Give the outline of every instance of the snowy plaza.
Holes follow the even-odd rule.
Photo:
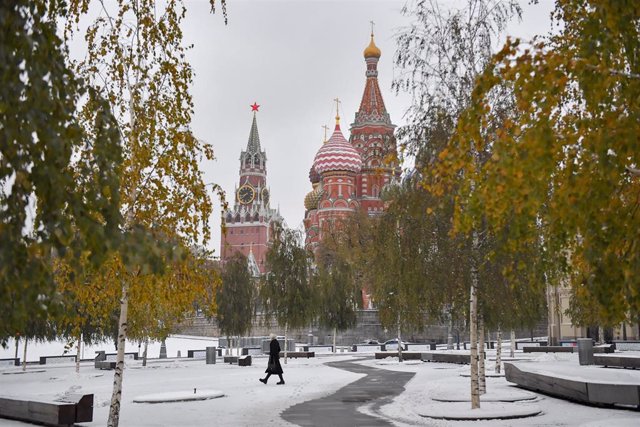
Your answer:
[[[282,418],[283,412],[296,405],[330,396],[366,375],[326,366],[329,362],[352,361],[369,368],[414,374],[399,395],[379,398],[363,396],[355,405],[357,411],[396,426],[422,425],[441,426],[491,425],[508,426],[637,426],[640,419],[640,414],[635,410],[601,408],[579,404],[524,390],[509,384],[503,376],[492,375],[495,352],[490,350],[487,355],[487,393],[482,399],[482,408],[476,413],[502,416],[534,412],[539,414],[525,418],[483,421],[447,421],[426,417],[441,414],[449,416],[470,414],[468,365],[433,363],[410,360],[399,363],[397,358],[373,359],[373,353],[319,353],[313,358],[290,359],[283,365],[286,384],[280,387],[272,379],[266,386],[258,382],[266,366],[267,356],[253,356],[252,365],[245,367],[223,363],[219,357],[216,364],[206,364],[204,359],[176,358],[177,352],[186,357],[188,350],[199,349],[218,343],[212,338],[175,336],[166,340],[168,359],[158,359],[160,343],[150,344],[148,365],[143,368],[141,360],[127,361],[124,377],[121,421],[124,426],[183,426],[206,425],[233,426],[270,425],[294,425]],[[24,374],[21,367],[3,367],[0,371],[0,386],[3,395],[48,400],[70,393],[94,393],[93,422],[77,424],[81,426],[105,426],[112,391],[113,371],[95,369],[92,361],[83,361],[78,375],[73,363],[47,365],[29,364]],[[580,376],[590,375],[640,383],[640,371],[579,366],[577,354],[525,354],[518,350],[516,357],[522,363],[534,364],[557,374]],[[167,400],[191,399],[194,393],[205,395],[213,390],[223,396],[204,400],[155,403],[134,403],[141,397],[164,394]],[[63,343],[31,344],[29,360],[38,360],[39,356],[63,354]],[[95,350],[111,350],[112,345],[84,349],[84,357],[89,358]],[[20,426],[29,424],[0,418],[0,426]],[[0,358],[13,357],[13,348],[0,350]],[[352,420],[345,419],[337,425],[354,425]],[[136,351],[138,345],[130,344],[127,351]]]

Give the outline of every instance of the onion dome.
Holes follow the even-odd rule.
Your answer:
[[[371,36],[371,40],[369,45],[365,48],[364,53],[364,57],[367,58],[373,57],[378,58],[380,58],[381,54],[381,50],[375,45],[374,40],[374,36],[372,32]]]
[[[339,117],[337,117],[337,122],[333,133],[329,140],[319,149],[315,157],[313,167],[320,175],[330,171],[343,171],[357,173],[362,169],[362,160],[360,155],[356,150],[345,138],[340,130]]]
[[[313,210],[318,208],[318,205],[323,194],[323,190],[320,186],[316,186],[313,190],[307,194],[304,201],[304,205],[306,210]]]
[[[313,166],[310,168],[309,175],[309,179],[312,184],[314,184],[320,182],[321,178],[320,174],[316,171],[314,167]]]

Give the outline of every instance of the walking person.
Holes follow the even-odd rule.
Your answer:
[[[265,371],[267,374],[265,378],[260,378],[259,381],[266,385],[269,378],[272,374],[278,374],[280,381],[276,384],[281,385],[285,384],[282,376],[283,372],[282,367],[279,360],[281,356],[279,356],[281,349],[278,340],[276,339],[276,335],[272,333],[270,336],[271,340],[270,345],[269,359],[267,368]]]

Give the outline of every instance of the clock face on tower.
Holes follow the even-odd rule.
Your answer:
[[[255,196],[255,191],[250,185],[246,184],[244,185],[238,189],[238,200],[243,204],[248,204],[252,202]]]
[[[262,199],[264,204],[267,205],[269,202],[269,193],[267,189],[268,188],[263,188],[262,193]]]

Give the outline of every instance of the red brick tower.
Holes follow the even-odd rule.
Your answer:
[[[224,213],[222,226],[227,229],[221,238],[221,258],[223,262],[235,252],[239,252],[248,257],[250,265],[254,271],[256,264],[260,274],[265,274],[265,258],[268,247],[272,239],[272,228],[275,222],[282,222],[282,218],[276,210],[270,208],[270,194],[266,181],[267,175],[266,164],[267,158],[265,152],[261,150],[256,117],[259,106],[255,102],[252,106],[253,120],[246,150],[241,152],[240,159],[239,182],[235,192],[235,202],[233,208]]]
[[[396,141],[394,135],[395,126],[391,122],[390,117],[386,110],[377,79],[378,74],[377,65],[381,55],[381,50],[374,44],[374,36],[372,31],[370,43],[364,51],[364,55],[366,66],[366,83],[359,110],[355,115],[355,119],[350,128],[350,143],[360,153],[363,164],[361,173],[357,177],[356,182],[358,199],[361,205],[361,209],[371,215],[379,214],[384,210],[383,202],[380,198],[380,194],[385,185],[395,178],[399,178],[400,170],[396,162]]]

